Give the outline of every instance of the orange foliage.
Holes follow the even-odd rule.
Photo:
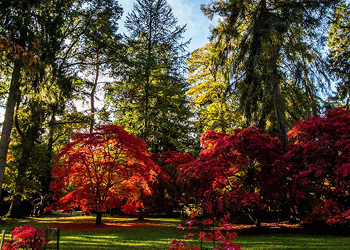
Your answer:
[[[146,143],[141,139],[127,133],[122,127],[114,125],[108,126],[100,126],[95,133],[86,134],[78,133],[73,137],[73,141],[65,146],[58,154],[56,160],[56,166],[52,172],[53,177],[55,178],[51,185],[51,189],[55,192],[54,198],[59,200],[51,206],[51,209],[69,211],[79,206],[83,212],[95,211],[104,213],[107,209],[121,206],[127,200],[137,201],[141,193],[145,194],[150,193],[150,183],[154,178],[157,167],[150,159],[146,149]]]

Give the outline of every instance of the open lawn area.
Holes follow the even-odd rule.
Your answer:
[[[180,219],[149,219],[141,223],[131,218],[105,217],[103,219],[104,225],[94,225],[94,216],[77,216],[75,217],[57,217],[17,219],[6,219],[0,223],[0,230],[11,230],[17,226],[29,224],[37,228],[56,227],[61,228],[60,249],[82,249],[86,250],[91,249],[165,249],[173,238],[182,239],[183,235],[188,233],[188,230],[182,230],[175,227],[180,224]],[[284,232],[281,230],[275,230],[271,227],[266,230],[262,229],[262,231],[242,229],[237,229],[238,237],[237,243],[242,245],[246,249],[316,249],[350,249],[350,236],[337,236],[310,234],[303,233],[302,230],[290,228]]]

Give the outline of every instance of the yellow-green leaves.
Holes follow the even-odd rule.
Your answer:
[[[237,109],[237,98],[230,92],[229,69],[228,65],[219,65],[219,58],[215,43],[210,43],[192,53],[191,58],[187,61],[188,71],[188,83],[190,87],[186,94],[190,99],[190,106],[197,116],[197,127],[200,133],[210,129],[222,132],[225,132],[234,128],[240,125]]]

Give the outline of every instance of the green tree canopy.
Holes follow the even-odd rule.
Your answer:
[[[137,0],[134,4],[132,12],[128,13],[125,24],[127,31],[125,38],[124,65],[114,72],[119,79],[115,85],[110,88],[110,97],[113,101],[116,118],[116,122],[124,127],[130,132],[145,140],[153,152],[161,152],[185,147],[188,134],[188,122],[189,112],[185,95],[186,82],[184,78],[184,67],[185,51],[187,43],[182,41],[185,26],[179,26],[170,6],[165,0]]]
[[[332,67],[332,71],[335,73],[338,78],[337,85],[337,100],[344,101],[341,105],[349,109],[350,107],[350,38],[350,6],[345,1],[341,1],[335,10],[335,11],[330,22],[329,43],[328,45],[330,49],[329,54],[330,62]]]
[[[320,46],[322,39],[321,27],[326,17],[327,11],[338,1],[288,1],[263,0],[257,1],[230,0],[226,1],[214,1],[206,6],[202,5],[202,11],[211,19],[215,14],[221,18],[218,25],[212,29],[212,38],[217,40],[224,44],[229,44],[222,50],[227,50],[232,58],[232,66],[237,72],[231,79],[234,88],[239,98],[240,107],[244,114],[247,126],[254,125],[271,133],[279,136],[283,143],[287,144],[287,123],[286,116],[287,94],[282,92],[288,89],[288,84],[295,84],[307,97],[307,112],[318,113],[318,107],[319,103],[318,94],[325,81],[325,76],[322,72],[323,61]],[[304,111],[296,109],[289,112]]]
[[[220,63],[221,59],[220,58],[221,54],[217,44],[213,42],[206,45],[193,52],[187,61],[188,71],[188,82],[190,87],[186,93],[190,100],[190,107],[196,115],[196,126],[200,135],[208,130],[213,130],[224,133],[242,125],[240,122],[240,117],[238,109],[238,103],[236,98],[230,87],[231,68],[227,60],[222,66]]]

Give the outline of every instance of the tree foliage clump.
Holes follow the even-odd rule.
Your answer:
[[[257,128],[237,129],[230,135],[209,131],[203,134],[201,142],[204,147],[198,159],[182,166],[179,179],[185,183],[187,198],[187,202],[195,202],[210,213],[217,211],[228,211],[248,214],[258,225],[267,214],[266,212],[277,212],[279,217],[285,219],[298,219],[306,223],[322,222],[331,225],[349,224],[350,212],[349,202],[350,164],[350,111],[337,108],[326,112],[323,117],[311,117],[294,124],[292,129],[288,133],[291,143],[285,148],[277,139],[265,134],[260,134]]]
[[[8,40],[22,49],[16,53],[7,53],[6,62],[9,70],[5,74],[11,72],[11,79],[8,92],[1,144],[0,159],[6,158],[7,149],[5,144],[9,142],[10,132],[12,132],[13,143],[11,149],[16,160],[14,165],[16,169],[16,177],[11,181],[16,183],[11,191],[12,203],[9,216],[14,217],[22,216],[20,208],[24,193],[24,185],[31,179],[39,180],[48,186],[49,172],[46,168],[50,168],[52,149],[46,140],[47,122],[65,109],[65,102],[70,94],[72,81],[59,66],[58,54],[62,51],[63,41],[64,20],[68,10],[72,5],[71,1],[62,0],[55,3],[40,1],[6,1],[1,2],[1,15],[0,33]],[[1,173],[5,163],[1,160],[0,182],[2,182]],[[14,124],[15,130],[11,130]]]
[[[190,108],[196,115],[196,120],[195,125],[199,134],[201,134],[208,130],[214,130],[218,132],[226,133],[232,130],[245,124],[239,121],[241,117],[241,112],[238,111],[238,102],[236,96],[232,91],[230,87],[230,82],[231,72],[229,62],[219,63],[225,60],[220,57],[222,56],[218,47],[218,43],[212,42],[193,52],[187,61],[188,73],[188,80],[189,88],[185,94],[190,98]]]
[[[152,208],[158,212],[165,212],[171,215],[174,210],[179,210],[183,201],[183,193],[185,190],[184,186],[182,182],[178,180],[179,173],[181,170],[183,165],[197,160],[192,156],[190,154],[173,151],[168,151],[166,152],[157,154],[153,154],[151,157],[154,162],[158,165],[160,170],[157,174],[156,180],[153,184],[152,189],[152,195],[148,199],[147,205]]]
[[[286,191],[286,187],[281,181],[285,174],[283,159],[284,152],[282,145],[277,138],[272,138],[268,135],[260,134],[257,128],[252,127],[245,129],[237,129],[230,135],[209,131],[203,134],[201,141],[203,148],[199,159],[184,166],[179,178],[189,186],[187,190],[189,196],[194,196],[198,203],[203,205],[206,209],[206,211],[212,213],[217,210],[222,211],[230,210],[233,211],[245,212],[259,225],[261,219],[259,214],[268,207],[277,207],[278,201],[283,195],[283,191]]]
[[[93,211],[97,212],[96,223],[100,225],[102,213],[109,209],[120,207],[125,204],[129,205],[135,202],[139,202],[143,194],[150,194],[150,182],[154,180],[157,169],[156,165],[151,161],[146,150],[146,143],[141,139],[127,133],[122,127],[114,125],[100,126],[97,130],[97,132],[85,134],[79,133],[74,136],[72,141],[59,151],[56,160],[56,165],[52,173],[54,180],[51,185],[51,189],[55,192],[54,198],[59,199],[51,208],[66,211],[71,211],[75,208],[81,208],[83,212]]]
[[[350,220],[350,196],[348,191],[350,190],[350,110],[335,109],[329,111],[322,117],[312,117],[294,124],[292,129],[289,133],[289,137],[292,143],[285,157],[288,165],[289,172],[289,176],[293,181],[291,187],[291,193],[300,217],[305,220],[311,222],[320,221],[330,224],[349,224]]]

